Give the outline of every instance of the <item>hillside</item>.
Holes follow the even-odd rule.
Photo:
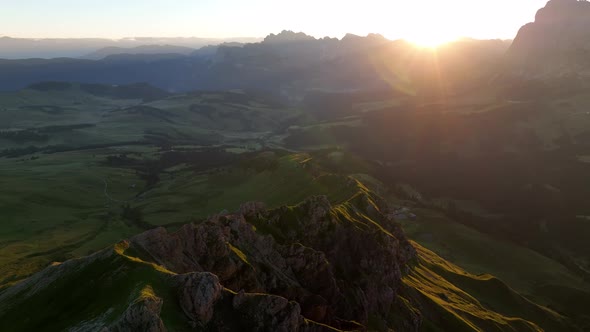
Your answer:
[[[247,199],[273,200],[273,204],[294,203],[310,194],[325,194],[331,191],[298,166],[299,157],[288,157],[285,153],[269,151],[258,159],[258,151],[273,143],[273,131],[297,115],[268,96],[247,95],[240,92],[198,93],[171,96],[167,93],[146,85],[113,86],[46,83],[35,85],[21,92],[0,94],[0,162],[2,191],[0,205],[3,212],[0,255],[0,284],[19,280],[42,268],[54,260],[62,260],[87,254],[154,225],[185,222],[227,209],[234,209]],[[123,207],[126,202],[134,209],[145,209],[143,218],[131,217]],[[257,192],[261,188],[277,188],[274,192]],[[287,176],[291,176],[293,182],[284,183]],[[301,190],[297,194],[288,190]],[[25,201],[29,208],[22,208]]]
[[[3,290],[28,283],[27,278],[54,262],[79,258],[142,232],[163,226],[171,234],[189,223],[200,225],[214,215],[237,211],[244,201],[264,201],[270,210],[286,205],[292,206],[310,196],[325,195],[333,208],[338,207],[361,189],[352,176],[385,198],[378,209],[411,209],[416,219],[399,219],[424,261],[396,283],[409,283],[415,290],[401,294],[422,312],[437,312],[421,326],[482,326],[493,329],[481,315],[492,315],[501,328],[515,323],[518,331],[530,329],[530,322],[547,331],[557,330],[537,312],[549,307],[568,323],[588,327],[587,305],[590,301],[588,281],[587,222],[577,216],[589,215],[583,198],[587,171],[585,158],[588,116],[583,111],[588,103],[583,91],[564,94],[515,103],[502,98],[503,88],[474,90],[437,103],[424,103],[422,98],[381,90],[343,94],[318,92],[296,105],[276,95],[252,91],[170,93],[146,84],[107,85],[55,82],[44,82],[17,92],[0,94],[2,123],[0,161],[4,221],[1,229],[0,267]],[[271,234],[278,243],[283,243],[289,227],[272,227],[249,219],[260,233]],[[352,320],[383,327],[402,323],[383,317],[374,321],[356,315]],[[520,304],[507,304],[490,296],[496,292],[514,294]],[[451,286],[427,285],[427,274],[462,290],[445,293]],[[467,298],[479,300],[472,309],[447,301]],[[329,250],[298,239],[292,240],[328,254]],[[452,270],[450,275],[433,266],[435,261]],[[354,221],[358,218],[347,209],[343,218]],[[523,311],[531,301],[543,307]],[[153,261],[141,255],[141,259],[163,265],[165,260]],[[441,294],[433,309],[432,299]],[[420,245],[440,255],[423,251]],[[461,322],[443,317],[461,317]],[[480,165],[506,165],[500,168]]]
[[[143,54],[178,54],[189,55],[197,50],[193,48],[179,46],[169,45],[142,45],[140,46],[127,48],[114,46],[102,48],[86,55],[85,55],[80,58],[98,60],[103,59],[109,56],[115,55],[128,54],[132,55]]]
[[[590,49],[590,3],[584,0],[550,0],[543,9],[538,11],[534,22],[524,25],[519,31],[509,52],[512,61],[518,66],[524,69],[531,75],[537,76],[552,75],[570,75],[574,74],[587,76],[589,67],[588,56]]]
[[[572,328],[561,315],[524,299],[492,276],[473,276],[446,262],[431,252],[407,240],[400,227],[385,215],[388,209],[382,200],[357,183],[358,192],[339,204],[331,205],[325,197],[313,197],[297,205],[268,210],[258,203],[243,204],[238,212],[217,215],[200,224],[187,224],[172,234],[161,228],[151,230],[87,257],[54,264],[28,279],[0,292],[0,326],[3,330],[24,331],[41,328],[45,331],[120,331],[124,330],[163,331],[221,331],[238,327],[245,331],[346,331],[399,329],[405,331],[471,330],[514,331],[568,330]],[[513,318],[508,308],[515,308],[523,318]]]

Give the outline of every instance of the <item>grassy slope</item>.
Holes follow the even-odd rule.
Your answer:
[[[121,243],[84,259],[74,259],[61,264],[56,264],[14,287],[0,292],[0,330],[27,331],[41,328],[45,331],[60,331],[66,329],[90,330],[114,322],[134,299],[153,294],[164,299],[162,318],[170,331],[183,331],[188,328],[166,277],[172,273],[156,265],[125,254],[127,244]],[[560,331],[567,325],[558,314],[526,300],[497,279],[488,275],[474,276],[415,243],[418,253],[418,262],[404,278],[406,296],[418,305],[424,319],[424,331],[541,331],[540,325],[548,331]],[[358,194],[339,205],[334,206],[333,214],[343,222],[352,222],[363,228],[373,221],[353,207]],[[367,194],[367,189],[360,185],[359,189]]]
[[[590,286],[579,277],[560,264],[529,249],[499,240],[448,219],[435,212],[427,210],[416,210],[419,217],[417,221],[403,221],[404,228],[409,237],[448,260],[475,274],[481,274],[488,273],[498,277],[518,291],[536,302],[570,314],[582,314],[581,308],[577,308],[590,300]],[[568,296],[556,296],[560,291],[567,291]]]
[[[128,243],[122,242],[90,256],[53,265],[15,287],[0,293],[0,330],[14,332],[40,330],[49,332],[58,331],[99,331],[117,321],[130,305],[146,298],[159,297],[164,301],[160,317],[169,332],[182,332],[195,331],[186,318],[178,300],[178,292],[169,277],[176,274],[155,264],[146,262],[127,253]],[[214,320],[223,322],[225,327],[237,330],[245,325],[244,317],[238,318],[233,310],[232,297],[235,293],[225,288],[224,298],[215,305]],[[322,327],[324,331],[341,331],[306,319],[306,325]]]
[[[110,110],[133,105],[140,103],[140,100],[119,100],[97,97],[72,88],[64,91],[43,92],[32,90],[24,90],[8,93],[0,93],[0,130],[23,129],[82,124],[88,124],[99,125],[103,120],[103,115]],[[50,145],[73,144],[79,145],[121,141],[102,134],[97,128],[58,132],[52,133],[48,142],[29,142],[17,143],[6,140],[0,140],[0,150],[6,148],[22,148],[30,145],[41,146]],[[43,108],[43,106],[54,106],[55,110]]]
[[[236,211],[242,203],[249,201],[263,201],[270,207],[296,203],[311,195],[327,195],[335,201],[342,198],[346,193],[338,177],[313,171],[305,166],[308,155],[288,155],[277,160],[277,168],[258,171],[235,167],[219,172],[196,173],[188,169],[179,170],[174,177],[163,175],[161,183],[138,198],[134,197],[143,190],[143,181],[130,169],[105,167],[101,163],[106,156],[126,151],[125,147],[117,148],[43,155],[37,160],[0,159],[0,168],[3,172],[0,182],[3,189],[0,195],[0,209],[4,212],[0,231],[0,284],[20,279],[43,268],[53,261],[59,261],[88,254],[141,231],[138,227],[120,217],[122,203],[109,200],[104,194],[104,181],[108,181],[108,193],[111,198],[122,201],[131,200],[132,206],[140,208],[147,222],[156,225],[176,224],[206,217],[224,210]],[[147,157],[151,150],[138,147],[130,147],[134,152],[139,148]]]
[[[155,151],[148,140],[143,145],[125,146],[49,154],[41,153],[13,158],[0,158],[0,186],[4,189],[0,193],[0,208],[3,212],[0,227],[0,284],[22,278],[54,261],[87,254],[140,231],[137,227],[119,219],[120,203],[111,202],[104,194],[104,181],[108,181],[108,193],[116,200],[131,200],[144,188],[143,181],[128,169],[108,167],[101,164],[107,156],[139,151],[148,157]],[[144,103],[139,100],[102,98],[81,91],[75,86],[64,90],[44,92],[30,89],[0,94],[0,131],[29,129],[35,131],[46,127],[86,124],[92,127],[54,130],[48,133],[49,140],[19,142],[0,138],[0,152],[6,149],[21,149],[29,147],[64,146],[75,149],[98,144],[118,144],[146,139],[145,135],[164,137],[173,142],[192,142],[197,145],[204,140],[209,144],[222,142],[250,148],[260,148],[259,139],[275,129],[284,118],[294,115],[291,110],[265,105],[263,101],[240,94],[217,94],[211,93],[175,96],[162,100]],[[252,195],[262,187],[256,187],[257,181],[246,182],[242,177],[256,177],[254,173],[234,177],[234,182],[225,181],[221,175],[207,181],[209,174],[196,174],[187,172],[178,177],[196,187],[180,190],[181,183],[163,183],[159,191],[154,189],[155,198],[149,201],[149,208],[156,210],[186,210],[170,219],[149,218],[156,225],[185,221],[189,218],[199,218],[226,208],[236,207],[242,201],[275,199],[274,203],[282,203],[287,195],[276,196],[277,192],[266,192],[261,195]],[[212,205],[203,206],[198,198],[213,192],[229,192]],[[271,184],[276,182],[275,174],[256,176]],[[186,193],[192,197],[189,206],[175,203],[184,201]],[[156,108],[145,111],[134,111],[137,105]],[[301,187],[309,179],[296,173],[294,179],[303,181]],[[168,187],[178,191],[182,196],[171,197]],[[241,114],[241,119],[231,118],[232,114]],[[207,186],[195,185],[205,179]],[[219,201],[228,199],[227,204]]]
[[[88,258],[74,260],[50,267],[17,287],[1,294],[4,305],[0,305],[0,328],[4,331],[29,331],[33,330],[54,331],[61,331],[70,329],[82,331],[95,330],[99,327],[114,322],[134,300],[142,296],[145,289],[152,289],[154,293],[163,298],[166,303],[162,315],[169,323],[172,331],[189,330],[174,328],[180,325],[181,315],[175,301],[171,300],[172,291],[166,280],[166,276],[172,273],[159,267],[124,254],[124,243],[108,248]],[[32,313],[30,308],[43,308]]]
[[[102,183],[92,180],[90,175],[107,174],[118,197],[128,197],[133,195],[128,182],[136,182],[127,170],[97,168],[90,155],[82,153],[70,153],[44,156],[37,161],[0,159],[0,168],[3,172],[0,183],[4,189],[0,200],[3,211],[9,211],[0,228],[0,275],[15,274],[25,275],[40,268],[53,260],[61,260],[71,254],[79,255],[102,247],[139,230],[117,220],[106,223],[99,217],[109,211],[101,194]],[[473,273],[492,273],[539,303],[548,304],[552,298],[564,303],[587,291],[587,286],[562,266],[529,250],[503,243],[463,226],[436,216],[428,216],[429,211],[419,211],[420,220],[404,225],[412,238]],[[150,193],[142,205],[146,211],[148,221],[159,224],[182,221],[195,216],[203,216],[226,209],[233,209],[244,201],[261,200],[273,205],[294,203],[310,194],[337,193],[334,184],[290,166],[298,163],[287,159],[282,161],[279,169],[258,174],[244,173],[207,175],[184,173],[174,179],[166,180]],[[77,119],[74,123],[91,123],[102,110],[132,104],[139,101],[115,101],[65,92],[61,95],[54,94],[50,97],[37,91],[24,91],[17,94],[1,96],[0,118],[13,123],[20,116],[18,107],[34,104],[69,105],[62,117],[30,109],[17,127],[39,126],[48,122],[55,124],[72,124],[64,117]],[[97,139],[115,141],[137,137],[143,133],[136,127],[152,127],[168,133],[195,134],[203,133],[202,129],[184,126],[181,120],[174,118],[175,126],[163,126],[158,121],[118,115],[107,120],[95,130],[87,129],[51,139],[51,144],[67,142],[93,142]],[[185,105],[187,100],[168,102],[152,102],[151,106],[188,115]],[[232,137],[239,140],[250,136],[250,132],[238,132]],[[224,127],[240,130],[240,124],[231,121]],[[119,124],[123,119],[133,120],[135,127]],[[181,207],[183,212],[168,212],[175,206]],[[12,143],[1,141],[2,147],[10,147]],[[82,108],[96,112],[79,112]],[[203,117],[199,123],[210,121]],[[170,193],[177,192],[181,194],[177,196]]]
[[[443,275],[447,280],[481,300],[486,305],[492,305],[493,309],[501,313],[519,313],[514,315],[521,317],[518,306],[499,305],[494,299],[495,291],[502,293],[509,287],[536,303],[574,318],[577,324],[583,327],[589,326],[586,308],[590,305],[590,285],[581,278],[559,263],[528,248],[500,240],[450,219],[438,211],[427,208],[411,208],[418,217],[414,220],[400,220],[406,235],[415,242],[418,247],[422,248],[421,252],[427,252],[431,250],[443,258],[438,258],[457,265],[469,275],[478,276],[473,280],[487,279],[490,284],[502,284],[502,287],[477,287],[478,282],[455,275],[450,276],[435,268],[433,273]],[[389,203],[395,206],[414,206],[414,202],[400,199],[392,195],[382,183],[366,174],[357,174],[353,176],[387,199]],[[490,274],[498,278],[490,278]]]
[[[34,145],[39,147],[54,145],[82,146],[92,144],[114,144],[122,142],[132,142],[144,140],[146,134],[164,136],[171,140],[191,142],[238,142],[257,141],[263,136],[268,136],[281,125],[283,121],[300,116],[300,112],[277,105],[240,93],[207,93],[191,95],[176,95],[161,100],[146,102],[135,99],[114,99],[92,95],[81,90],[75,86],[64,90],[45,92],[27,89],[15,92],[0,93],[0,131],[13,130],[38,129],[43,127],[85,124],[94,126],[87,128],[52,132],[48,141],[17,142],[0,138],[0,151],[9,148],[22,148]]]
[[[74,253],[79,256],[117,242],[120,238],[136,233],[140,230],[108,215],[116,208],[104,195],[104,186],[103,179],[107,179],[110,185],[109,192],[117,198],[126,199],[135,195],[138,191],[128,187],[133,183],[140,183],[141,180],[128,170],[99,167],[100,152],[95,151],[96,159],[89,153],[76,152],[45,155],[38,159],[17,161],[12,159],[0,159],[1,178],[0,209],[2,213],[2,224],[0,230],[0,275],[18,277],[38,270],[53,260],[62,260],[70,257]]]
[[[347,194],[344,190],[343,185],[337,176],[314,171],[305,165],[309,157],[305,154],[294,154],[278,158],[276,167],[260,171],[237,168],[206,174],[195,174],[189,171],[182,172],[173,178],[165,180],[147,194],[145,200],[139,203],[146,215],[146,220],[153,224],[167,224],[170,220],[183,221],[195,217],[200,218],[224,211],[236,211],[242,203],[249,201],[261,201],[272,207],[287,204],[295,204],[312,195],[326,195],[333,201],[337,201]]]
[[[414,296],[418,295],[419,300],[427,309],[426,318],[434,317],[432,323],[442,330],[465,331],[473,330],[492,331],[562,331],[570,327],[564,318],[554,311],[538,305],[524,298],[498,279],[490,275],[481,275],[477,276],[469,273],[414,242],[419,254],[419,263],[404,280],[405,284],[417,292]],[[428,313],[431,309],[435,313]]]

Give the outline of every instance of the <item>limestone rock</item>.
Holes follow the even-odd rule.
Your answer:
[[[149,296],[138,300],[131,304],[118,321],[109,329],[104,329],[109,332],[136,332],[140,331],[145,332],[165,332],[167,331],[160,317],[163,302],[161,298]]]
[[[299,327],[304,322],[300,313],[300,306],[295,302],[290,302],[286,299],[278,296],[257,294],[247,294],[241,291],[233,298],[233,307],[240,312],[240,315],[247,317],[253,331],[271,331],[284,332],[299,331]]]
[[[192,326],[217,326],[221,331],[225,328],[216,321],[215,304],[231,296],[232,292],[240,292],[233,300],[233,307],[240,315],[253,316],[252,321],[257,323],[255,330],[271,327],[275,330],[296,331],[296,326],[304,328],[306,324],[294,323],[303,317],[338,328],[348,328],[352,321],[367,325],[370,314],[385,319],[395,307],[403,273],[416,254],[397,223],[386,217],[384,203],[370,193],[355,196],[355,201],[334,208],[325,196],[312,197],[295,207],[284,207],[268,211],[259,203],[244,204],[237,213],[215,216],[198,225],[188,224],[172,234],[161,228],[149,231],[130,239],[130,247],[137,252],[146,254],[146,258],[180,275],[172,277],[178,293],[178,300]],[[256,230],[263,227],[268,236]]]
[[[214,274],[208,273],[187,273],[189,274],[177,275],[172,277],[177,290],[179,303],[186,316],[190,319],[192,324],[203,326],[209,323],[213,315],[215,303],[220,299],[223,287],[220,285],[219,280]]]

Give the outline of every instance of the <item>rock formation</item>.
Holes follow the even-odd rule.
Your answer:
[[[590,66],[590,60],[588,56],[590,51],[590,3],[586,1],[568,0],[550,0],[546,6],[537,12],[535,22],[527,24],[520,29],[509,51],[509,55],[516,65],[523,67],[531,72],[535,71],[541,74],[561,74],[578,72],[582,70],[587,70]]]
[[[204,326],[209,323],[213,315],[213,306],[220,298],[223,287],[219,283],[218,277],[210,273],[188,273],[190,274],[177,275],[173,277],[175,285],[178,291],[178,298],[181,307],[193,326]]]
[[[132,303],[117,322],[110,328],[106,328],[101,332],[132,332],[136,331],[155,332],[165,332],[167,331],[160,317],[160,313],[162,308],[163,303],[162,299],[152,295],[149,295],[139,299]]]
[[[292,31],[284,30],[278,34],[271,34],[264,39],[264,43],[273,44],[277,44],[297,42],[313,41],[317,39],[304,33],[300,32],[296,33]]]
[[[141,258],[158,264],[173,272],[182,274],[175,277],[181,293],[179,297],[186,314],[193,323],[204,325],[212,318],[211,305],[219,298],[220,290],[207,286],[216,282],[203,282],[204,276],[194,272],[210,272],[208,279],[218,278],[221,285],[234,292],[273,294],[297,302],[297,313],[319,322],[341,328],[354,325],[353,321],[367,324],[370,314],[386,317],[395,304],[397,290],[401,284],[402,271],[414,255],[413,249],[395,224],[387,219],[369,196],[359,196],[358,203],[333,209],[326,197],[311,197],[297,207],[286,207],[271,211],[264,209],[263,205],[252,203],[242,206],[239,213],[213,217],[200,225],[186,225],[173,234],[162,228],[154,229],[130,239],[130,249],[145,254]],[[257,228],[263,229],[274,236],[261,235]],[[240,307],[241,300],[234,299],[234,307]]]
[[[441,275],[448,275],[459,281],[466,278],[489,292],[497,291],[487,280],[472,276],[417,245],[412,245],[397,224],[387,216],[392,212],[382,199],[360,186],[358,193],[335,206],[324,196],[312,197],[297,205],[268,210],[261,203],[246,203],[236,212],[215,216],[200,224],[188,224],[173,232],[159,227],[86,257],[55,264],[19,283],[0,292],[0,331],[133,332],[199,331],[222,332],[230,331],[307,332],[354,331],[417,331],[434,327],[449,331],[469,330],[500,331],[540,330],[536,324],[519,318],[506,317],[488,309],[480,302],[444,279]],[[509,294],[497,304],[502,307],[522,306],[526,316],[547,317],[547,321],[541,320],[550,331],[574,331],[562,317],[523,298],[498,281],[499,287]]]

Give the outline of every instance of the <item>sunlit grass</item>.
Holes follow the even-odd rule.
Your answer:
[[[427,299],[436,305],[437,310],[443,310],[454,317],[455,323],[476,330],[510,330],[543,331],[538,324],[525,320],[530,319],[548,326],[556,326],[565,319],[552,310],[537,305],[522,297],[491,275],[472,275],[459,267],[441,258],[434,253],[416,243],[412,243],[418,250],[420,265],[416,266],[409,275],[404,277],[404,283],[421,293]],[[501,312],[511,313],[510,315],[502,314]],[[519,314],[519,319],[512,316]],[[469,292],[464,291],[464,286]]]

